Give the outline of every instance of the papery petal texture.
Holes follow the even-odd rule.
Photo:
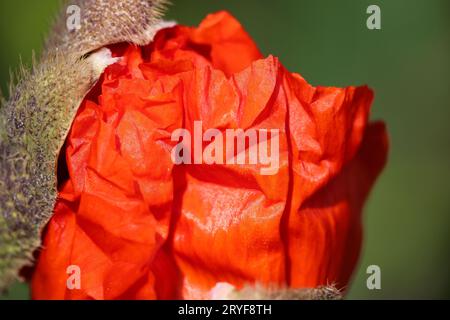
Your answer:
[[[207,299],[216,283],[227,282],[238,288],[250,284],[261,284],[268,287],[311,288],[333,283],[342,288],[346,287],[358,260],[362,236],[361,211],[370,190],[386,161],[389,143],[383,123],[368,123],[374,93],[367,87],[312,87],[299,75],[288,72],[275,56],[264,57],[239,23],[225,11],[209,15],[197,28],[178,26],[159,30],[153,42],[143,48],[121,43],[110,47],[114,54],[122,60],[107,68],[99,83],[85,99],[73,124],[64,150],[68,177],[60,182],[59,200],[44,236],[44,241],[32,279],[32,294],[34,299]],[[270,175],[261,175],[262,164],[174,164],[170,154],[177,143],[170,138],[179,127],[194,133],[196,122],[201,122],[203,131],[214,128],[223,133],[228,129],[278,130],[279,160],[277,171]],[[67,268],[72,265],[80,266],[81,288],[73,290],[67,288]],[[196,151],[193,143],[187,147],[192,156]]]

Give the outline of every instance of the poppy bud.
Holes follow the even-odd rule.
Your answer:
[[[341,88],[311,86],[298,74],[289,72],[275,56],[264,57],[236,19],[224,11],[208,15],[198,27],[158,24],[156,18],[162,3],[158,1],[121,1],[128,9],[118,17],[111,12],[120,1],[98,1],[79,1],[91,19],[84,19],[81,33],[64,34],[58,24],[44,54],[44,61],[55,55],[60,58],[43,64],[43,72],[33,72],[19,85],[2,111],[1,173],[0,258],[0,284],[5,285],[39,245],[42,227],[43,243],[31,276],[32,296],[36,299],[186,299],[237,298],[337,299],[342,296],[358,260],[362,236],[361,211],[371,188],[386,161],[388,146],[385,124],[368,122],[374,92],[366,86]],[[79,271],[79,286],[67,286],[67,269],[73,265]],[[177,150],[187,161],[173,161]]]

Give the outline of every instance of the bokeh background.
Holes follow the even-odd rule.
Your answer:
[[[374,88],[376,95],[372,119],[382,119],[387,123],[391,138],[391,147],[389,163],[371,195],[364,214],[366,233],[361,260],[347,297],[355,299],[435,299],[450,298],[450,109],[450,1],[446,0],[245,0],[174,0],[167,16],[183,24],[197,25],[207,13],[224,9],[233,13],[257,42],[264,53],[276,55],[289,70],[299,72],[313,85],[341,86],[367,84]],[[17,69],[21,58],[25,66],[30,64],[33,50],[39,52],[49,26],[60,4],[59,0],[0,0],[0,86],[5,93],[10,71]],[[366,26],[366,8],[371,4],[379,4],[382,14],[382,30],[368,30]],[[373,264],[381,266],[382,290],[368,290],[366,286],[366,267]],[[28,289],[25,284],[17,284],[3,299],[28,299]]]

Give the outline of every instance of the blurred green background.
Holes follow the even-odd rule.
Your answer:
[[[349,298],[364,299],[450,298],[450,278],[449,274],[450,250],[450,61],[450,0],[342,0],[221,0],[174,0],[167,17],[183,24],[197,25],[207,13],[223,9],[229,10],[237,17],[256,41],[264,53],[277,55],[289,70],[299,72],[313,85],[342,86],[366,83],[376,90],[372,119],[382,119],[387,123],[391,138],[390,159],[371,196],[365,211],[365,243],[358,270],[350,289]],[[24,64],[30,64],[32,50],[39,52],[46,33],[59,4],[59,0],[0,0],[0,82],[2,90],[6,92],[10,69],[16,69],[21,55]],[[379,4],[382,14],[382,30],[368,30],[366,26],[366,8],[371,4]],[[373,264],[381,266],[382,290],[368,290],[366,286],[366,267]],[[28,287],[18,283],[5,298],[28,299]]]

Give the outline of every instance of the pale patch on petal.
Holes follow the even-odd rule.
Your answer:
[[[99,75],[103,73],[103,72],[108,66],[120,61],[121,58],[119,57],[116,58],[112,57],[112,53],[109,49],[105,48],[103,48],[99,50],[90,55],[88,59],[91,64],[94,71],[94,73]]]
[[[236,290],[236,288],[232,285],[228,283],[224,282],[219,282],[221,283],[217,283],[215,287],[210,291],[210,296],[212,300],[228,300],[230,296],[232,296]]]
[[[175,21],[167,21],[163,20],[155,24],[153,24],[148,26],[144,33],[145,34],[145,38],[152,40],[157,33],[158,32],[163,29],[169,28],[173,27],[177,25],[177,22]]]
[[[269,287],[259,284],[246,286],[239,290],[231,284],[224,282],[217,283],[217,284],[210,292],[210,298],[213,300],[339,300],[343,298],[341,291],[332,285],[326,286],[322,286],[315,288],[281,288]]]

